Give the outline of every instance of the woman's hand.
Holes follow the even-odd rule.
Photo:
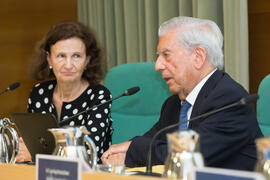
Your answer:
[[[18,153],[16,157],[16,162],[31,162],[32,160],[31,154],[29,152],[22,138],[20,136],[19,141],[19,149]]]

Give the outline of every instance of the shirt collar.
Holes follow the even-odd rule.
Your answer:
[[[186,102],[187,100],[191,105],[192,106],[193,106],[198,95],[201,89],[206,82],[210,77],[217,69],[215,69],[211,72],[198,83],[195,87],[188,95],[186,98]]]

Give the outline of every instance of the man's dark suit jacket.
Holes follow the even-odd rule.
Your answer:
[[[247,105],[241,105],[228,109],[205,118],[189,122],[189,128],[195,130],[200,136],[200,151],[204,158],[206,166],[244,170],[253,170],[256,160],[256,148],[254,140],[259,137],[263,136],[257,122],[256,115],[252,104]],[[193,107],[191,118],[233,103],[248,95],[244,88],[233,80],[227,73],[216,70],[206,82],[200,91]],[[125,163],[128,167],[141,166],[145,166],[150,141],[154,134],[159,130],[173,124],[178,123],[181,106],[181,103],[177,95],[175,95],[168,98],[164,103],[162,107],[159,121],[147,132],[142,136],[134,137],[128,150],[126,156]],[[166,133],[173,132],[178,129],[176,128],[162,133],[153,144],[152,159],[152,164],[164,164],[167,154],[167,150]]]

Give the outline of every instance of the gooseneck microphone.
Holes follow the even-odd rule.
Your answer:
[[[20,83],[18,82],[14,82],[16,83],[11,84],[8,88],[1,92],[0,91],[0,95],[9,91],[11,91],[19,87],[20,85]]]
[[[136,86],[137,87],[133,87],[128,89],[122,94],[116,97],[110,99],[97,105],[95,105],[90,108],[86,110],[69,117],[59,122],[58,125],[59,127],[66,124],[72,119],[80,115],[93,110],[93,109],[98,108],[98,107],[108,103],[117,99],[124,96],[128,96],[132,95],[136,93],[140,90],[140,87]]]
[[[251,94],[253,95],[249,95],[246,97],[242,98],[238,101],[234,103],[227,105],[217,109],[200,115],[185,121],[174,124],[163,128],[158,131],[153,137],[150,143],[148,153],[146,165],[146,175],[157,175],[153,173],[152,172],[152,149],[153,143],[156,139],[158,135],[167,130],[177,127],[182,124],[200,119],[214,114],[227,109],[240,105],[245,105],[252,102],[256,101],[259,97],[257,94]]]

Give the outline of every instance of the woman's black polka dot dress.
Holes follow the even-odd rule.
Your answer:
[[[62,120],[88,109],[93,106],[101,103],[111,98],[111,95],[108,89],[101,85],[98,85],[94,87],[89,86],[78,98],[73,101],[69,102],[63,102],[60,119],[57,116],[57,112],[52,100],[53,94],[54,89],[56,85],[56,81],[52,80],[41,83],[35,85],[30,94],[28,101],[28,113],[52,113],[58,119]],[[90,137],[94,142],[96,146],[98,154],[98,162],[100,162],[100,158],[103,153],[108,149],[111,144],[111,138],[113,130],[112,127],[112,120],[110,116],[110,111],[111,105],[112,104],[108,103],[94,109],[88,113],[81,114],[76,118],[69,122],[69,126],[78,126],[83,125],[87,128],[90,133]]]

